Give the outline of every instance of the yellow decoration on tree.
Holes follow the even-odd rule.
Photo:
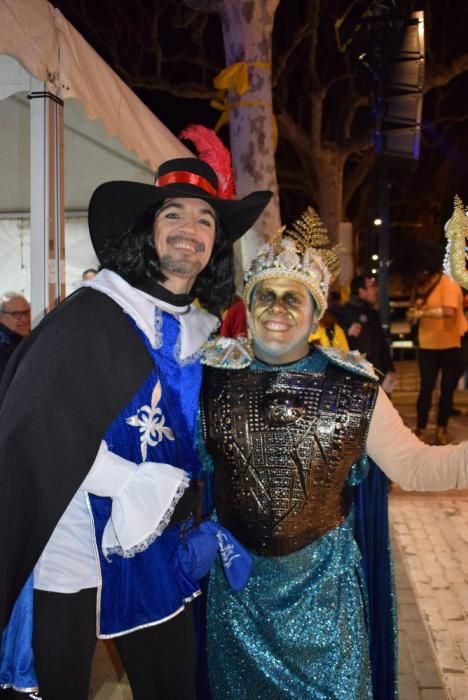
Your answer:
[[[264,61],[252,61],[248,62],[237,62],[228,66],[219,73],[214,79],[214,85],[218,92],[217,96],[210,103],[212,107],[222,112],[214,129],[217,133],[221,127],[229,122],[229,112],[234,109],[254,107],[262,106],[272,111],[272,103],[261,100],[249,100],[229,101],[228,94],[230,90],[234,91],[240,97],[248,91],[250,86],[249,81],[249,67],[253,67],[259,69],[271,72],[271,63]],[[272,118],[273,144],[275,151],[278,143],[278,131],[275,117],[273,113]]]

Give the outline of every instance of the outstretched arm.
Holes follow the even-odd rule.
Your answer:
[[[399,414],[383,391],[380,389],[371,422],[367,442],[367,452],[390,479],[406,490],[430,491],[468,488],[468,440],[458,445],[438,446],[430,446],[423,443],[405,426]]]

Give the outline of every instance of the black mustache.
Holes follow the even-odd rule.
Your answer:
[[[201,242],[194,239],[188,236],[178,235],[174,235],[167,238],[168,243],[173,244],[179,242],[184,242],[186,241],[194,244],[197,252],[205,252],[205,245]]]

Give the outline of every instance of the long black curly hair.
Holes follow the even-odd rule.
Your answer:
[[[158,255],[155,248],[153,227],[155,218],[162,206],[161,202],[156,206],[149,208],[119,235],[108,238],[99,255],[101,266],[117,273],[130,284],[137,284],[147,276],[158,282],[163,282],[167,279],[161,269]],[[207,265],[197,277],[191,293],[208,311],[217,315],[231,303],[235,291],[234,278],[233,247],[223,229],[222,222],[216,214],[216,233],[212,254]]]

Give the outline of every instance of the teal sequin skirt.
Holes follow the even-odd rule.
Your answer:
[[[208,601],[208,664],[213,700],[293,700],[372,700],[366,616],[366,596],[360,564],[360,553],[352,535],[350,518],[345,523],[302,550],[283,557],[262,557],[254,555],[253,575],[244,591],[236,593],[231,592],[220,565],[215,568],[210,577]]]

